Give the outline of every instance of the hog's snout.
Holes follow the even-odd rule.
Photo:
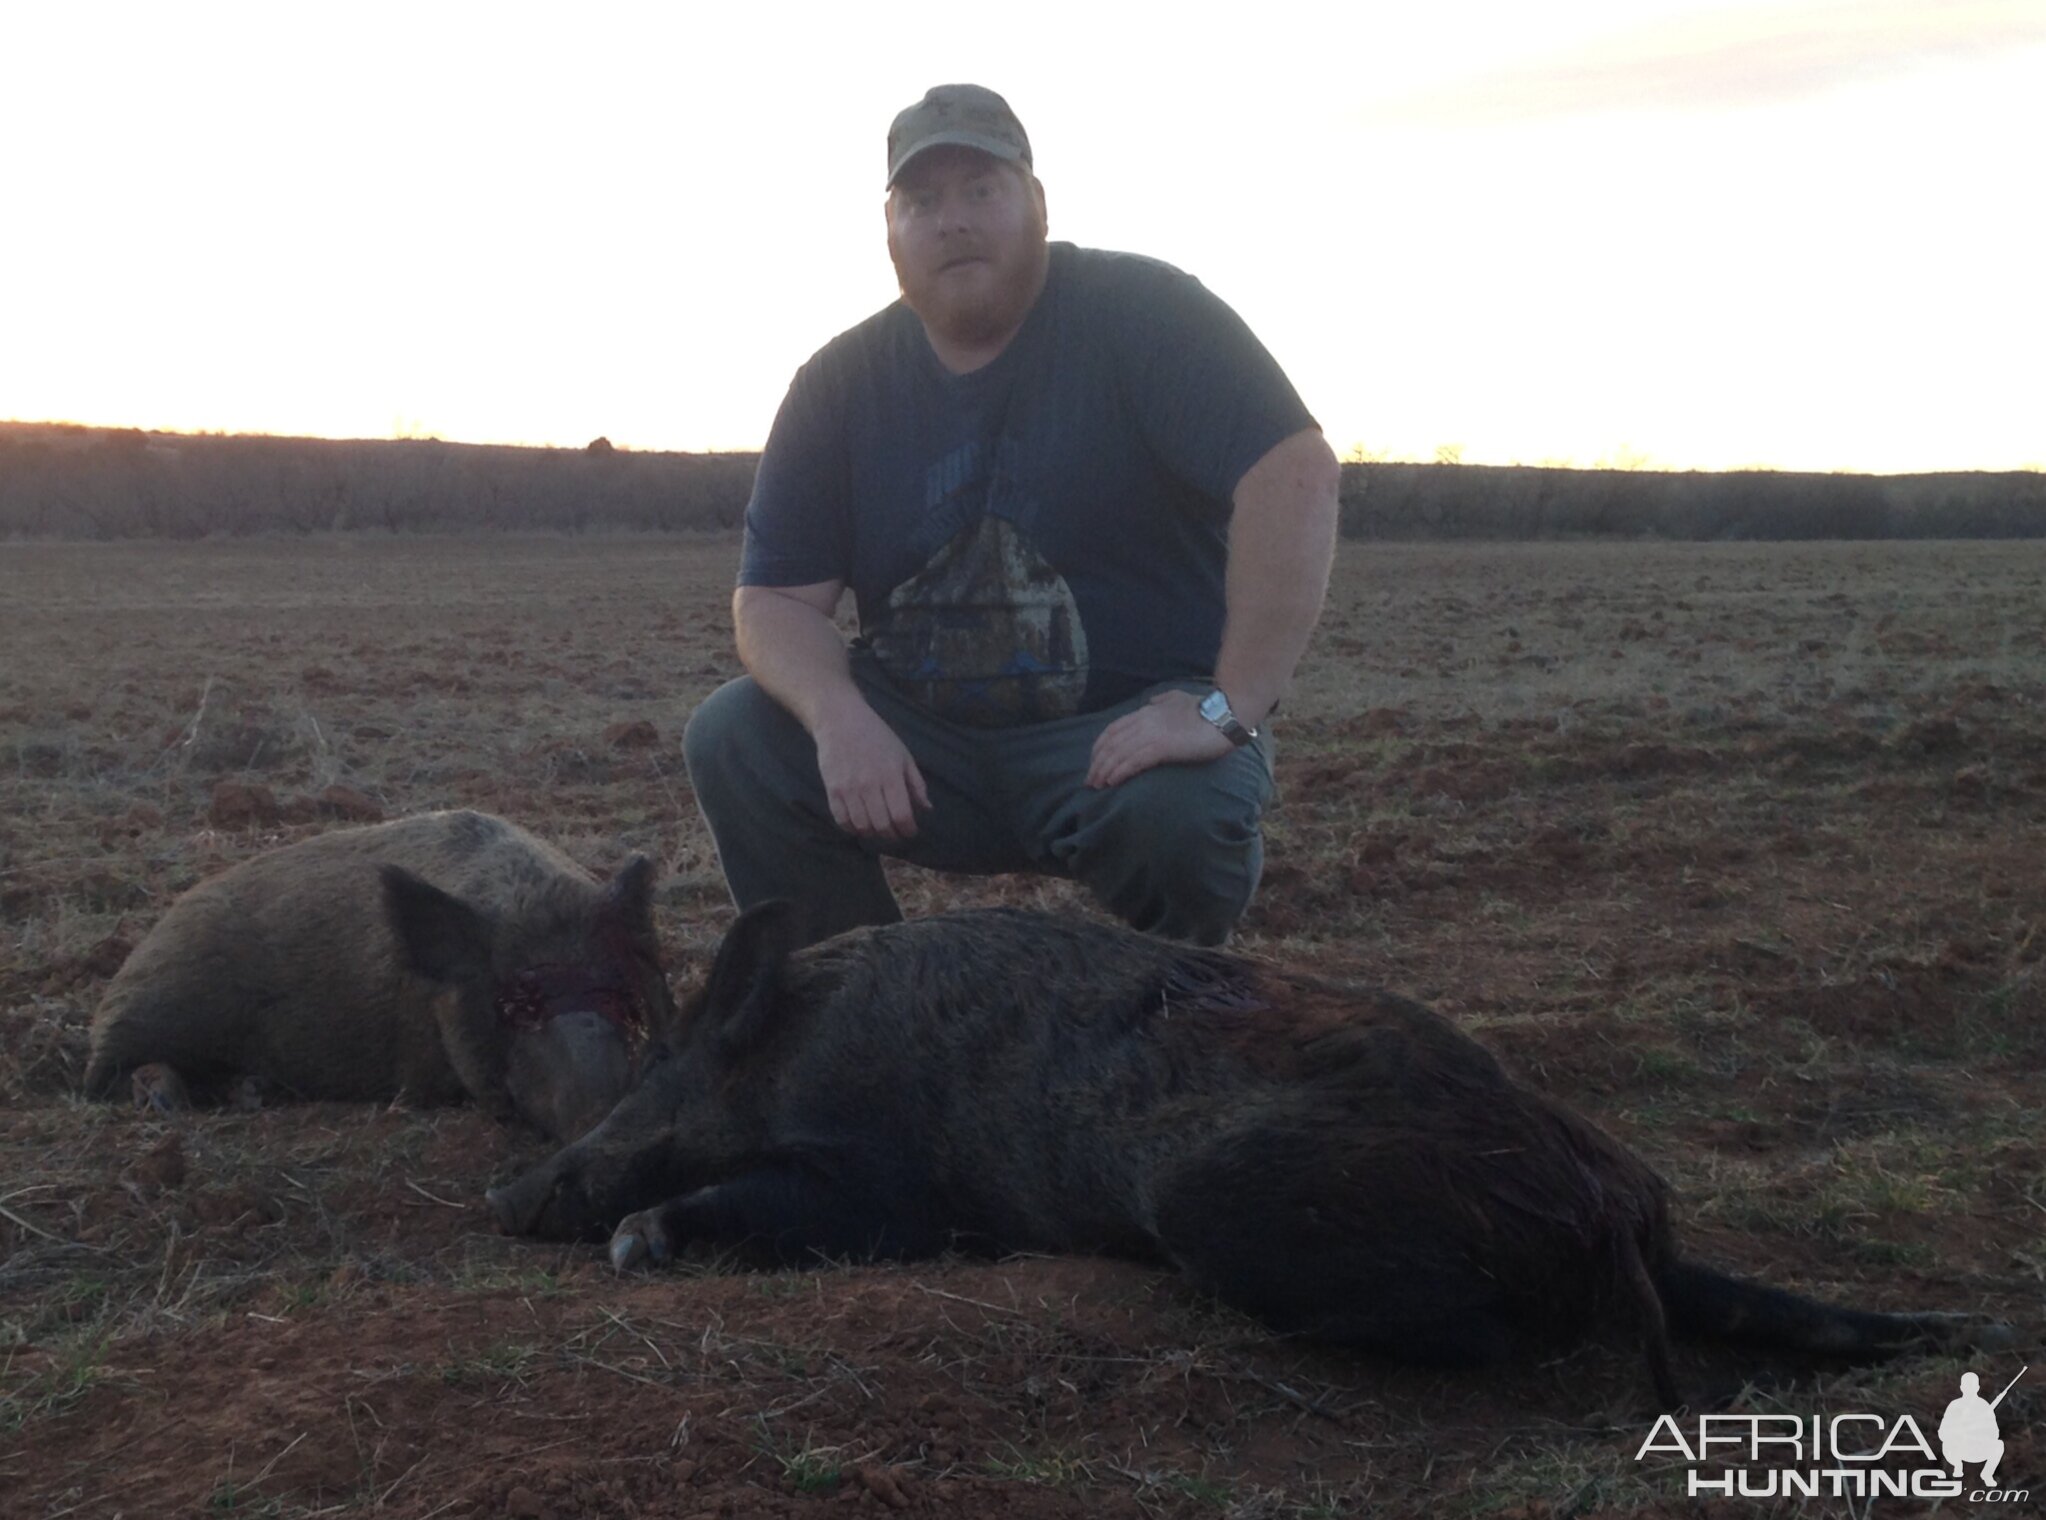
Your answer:
[[[525,1233],[526,1218],[515,1200],[513,1187],[487,1189],[485,1196],[486,1204],[492,1214],[499,1229],[505,1234],[516,1235]]]
[[[632,1053],[619,1029],[595,1011],[573,1010],[555,1015],[536,1027],[521,1031],[508,1051],[507,1086],[515,1105],[559,1141],[573,1140],[597,1124],[626,1093],[632,1080]]]

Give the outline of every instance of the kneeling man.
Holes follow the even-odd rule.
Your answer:
[[[684,740],[690,775],[739,907],[781,897],[799,903],[806,940],[901,917],[879,857],[965,873],[1039,872],[1076,878],[1133,927],[1210,945],[1224,941],[1252,898],[1262,867],[1261,814],[1272,789],[1268,722],[1318,618],[1333,553],[1339,466],[1295,389],[1242,320],[1191,277],[1157,260],[1048,242],[1045,197],[1023,128],[1000,96],[976,85],[946,85],[899,113],[888,138],[887,237],[903,298],[828,344],[799,370],[775,421],[750,501],[734,616],[745,676],[718,690],[693,714]],[[833,619],[845,589],[854,593],[860,633],[849,649]]]

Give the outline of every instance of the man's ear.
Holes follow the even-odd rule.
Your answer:
[[[386,916],[397,943],[401,962],[420,975],[443,982],[459,983],[491,975],[491,933],[483,917],[467,904],[396,865],[387,864],[379,868]]]
[[[721,1051],[728,1056],[739,1055],[769,1031],[785,964],[796,945],[797,915],[794,904],[777,899],[747,910],[734,922],[720,945],[704,991],[703,1016]]]

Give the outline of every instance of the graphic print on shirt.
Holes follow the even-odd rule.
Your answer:
[[[880,613],[863,628],[864,641],[899,689],[942,718],[976,727],[1003,727],[1067,717],[1078,711],[1088,679],[1087,641],[1073,593],[1063,576],[1038,552],[1023,529],[1002,512],[1004,470],[976,471],[983,449],[969,445],[932,468],[928,484],[933,531],[951,530],[916,574],[896,586]]]

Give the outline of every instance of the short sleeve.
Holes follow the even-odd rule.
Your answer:
[[[738,580],[740,585],[802,586],[851,577],[851,551],[844,411],[829,385],[821,355],[798,371],[779,409],[759,465],[745,515],[745,534]]]
[[[1317,424],[1283,370],[1239,315],[1192,276],[1156,261],[1131,259],[1126,288],[1117,299],[1119,364],[1126,395],[1146,442],[1166,468],[1212,499],[1228,502],[1241,479],[1274,445]]]

